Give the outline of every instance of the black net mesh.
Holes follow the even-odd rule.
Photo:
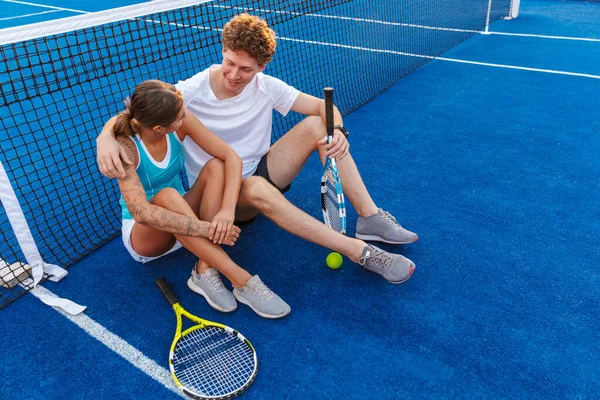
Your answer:
[[[278,34],[278,50],[265,71],[307,93],[320,97],[324,86],[336,87],[336,104],[343,114],[349,113],[433,58],[485,28],[485,24],[509,14],[509,1],[468,0],[419,0],[411,1],[373,0],[291,1],[268,0],[264,1],[216,1],[170,10],[0,46],[0,157],[44,261],[67,267],[118,234],[120,229],[117,182],[102,177],[95,164],[95,140],[105,121],[122,109],[122,101],[143,79],[158,79],[173,83],[187,78],[220,60],[220,28],[235,14],[246,12],[265,18]],[[29,286],[28,273],[20,273],[24,260],[4,208],[0,206],[0,285],[0,307],[22,294]],[[273,142],[302,118],[293,114],[284,119],[274,115]]]

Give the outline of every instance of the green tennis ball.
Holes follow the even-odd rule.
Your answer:
[[[326,259],[326,263],[329,268],[333,269],[337,269],[341,266],[343,262],[343,258],[342,257],[339,253],[335,252],[331,252],[327,257]]]

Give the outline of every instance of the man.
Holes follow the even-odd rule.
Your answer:
[[[236,209],[236,221],[251,221],[258,213],[262,213],[284,229],[295,235],[341,253],[366,268],[381,275],[391,283],[401,283],[409,279],[415,267],[414,263],[400,255],[388,253],[361,240],[374,240],[397,244],[406,244],[418,240],[417,235],[405,229],[388,213],[378,208],[370,197],[351,156],[341,115],[336,107],[334,116],[336,128],[329,146],[325,137],[325,113],[323,100],[301,92],[279,80],[262,73],[275,51],[276,43],[275,34],[262,19],[241,13],[225,24],[222,34],[222,64],[212,66],[175,86],[183,93],[187,114],[192,113],[210,130],[216,134],[234,149],[243,160],[242,183]],[[316,149],[323,163],[326,156],[336,157],[345,194],[359,215],[355,239],[336,232],[294,206],[283,196],[309,157]],[[108,177],[120,177],[124,175],[121,161],[130,162],[114,138],[110,120],[98,138],[98,161],[101,172]],[[270,147],[272,116],[273,108],[284,116],[291,110],[308,116]],[[183,141],[186,168],[190,184],[194,182],[210,157],[191,141]],[[205,263],[198,268],[200,273],[209,266]]]

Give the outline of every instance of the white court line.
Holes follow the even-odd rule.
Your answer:
[[[498,64],[481,62],[465,60],[456,59],[441,57],[435,57],[436,60],[476,65],[493,67],[519,70],[537,72],[553,74],[573,76],[590,78],[595,79],[600,79],[600,75],[597,75],[580,73],[564,71],[534,68],[526,67],[510,65]]]
[[[391,54],[419,58],[423,58],[432,60],[436,59],[442,61],[492,67],[518,70],[551,74],[581,77],[596,79],[600,79],[600,75],[587,74],[574,72],[535,68],[511,65],[490,63],[457,59],[416,54],[382,49],[384,50],[332,43],[297,39],[277,36],[277,39],[287,41],[332,47],[342,48],[379,53]],[[181,27],[187,27],[200,30],[210,30],[221,31],[221,29],[216,29],[208,27],[173,23],[167,23]],[[144,20],[152,23],[161,24],[165,22],[153,20]]]
[[[51,13],[58,12],[60,11],[58,10],[47,10],[49,11],[44,11],[36,13],[27,14],[14,16],[12,17],[0,18],[0,21],[11,20],[17,19],[20,18],[24,18],[34,16]]]
[[[381,25],[391,26],[408,27],[420,29],[457,32],[462,33],[474,33],[486,35],[497,35],[523,37],[530,37],[547,39],[600,42],[600,39],[562,36],[545,35],[537,34],[526,34],[503,32],[485,31],[466,29],[441,27],[386,21],[372,19],[352,17],[348,17],[333,15],[309,13],[305,14],[287,11],[280,11],[256,8],[237,7],[214,5],[210,4],[211,7],[226,9],[234,9],[244,11],[255,11],[264,13],[287,14],[297,16],[304,16],[329,19],[335,19],[344,21],[363,22]]]
[[[523,34],[519,33],[499,32],[495,32],[491,31],[486,34],[493,35],[513,36],[520,37],[528,37],[548,39],[563,40],[581,41],[594,42],[600,42],[600,39],[590,38],[571,37],[561,36],[542,35],[536,34]]]
[[[136,367],[174,393],[184,398],[187,398],[181,391],[174,382],[170,372],[156,363],[120,337],[114,334],[85,314],[73,315],[68,314],[59,309],[52,307],[58,312],[70,320],[100,342]],[[38,285],[37,290],[43,293],[55,296],[51,291]],[[36,293],[30,291],[36,298]]]
[[[534,68],[510,65],[488,63],[482,62],[464,60],[424,55],[381,49],[376,49],[332,43],[304,40],[281,37],[277,38],[281,40],[318,45],[341,48],[380,53],[390,54],[434,60],[434,59],[451,62],[470,64],[476,65],[511,69],[528,71],[545,73],[583,77],[596,79],[600,79],[600,75],[585,74],[581,73],[564,71]]]
[[[392,26],[409,27],[421,29],[458,32],[465,33],[480,33],[480,31],[476,30],[453,28],[439,27],[405,23],[384,21],[372,19],[352,17],[347,17],[335,15],[308,13],[305,14],[287,11],[281,11],[265,9],[255,8],[236,7],[207,4],[207,5],[215,8],[230,9],[234,9],[244,11],[256,11],[264,13],[283,14],[287,14],[297,16],[305,16],[318,18],[333,19],[345,21],[363,22],[381,25]]]
[[[16,0],[3,0],[4,2],[8,2],[20,4],[29,5],[39,7],[52,9],[62,11],[66,11],[83,14],[90,14],[90,12],[79,10],[72,9],[53,6],[46,5],[42,4],[28,2]]]

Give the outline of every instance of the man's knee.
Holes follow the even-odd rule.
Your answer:
[[[321,117],[319,116],[309,116],[300,122],[303,124],[303,130],[308,136],[314,140],[318,141],[322,139],[325,135],[325,126]]]
[[[316,143],[324,137],[326,133],[325,126],[320,116],[307,116],[291,129],[291,130],[287,133],[296,137],[301,137],[302,143],[310,143],[316,145]]]
[[[256,176],[252,176],[243,180],[240,193],[240,200],[249,205],[259,210],[263,213],[268,213],[271,208],[272,208],[273,202],[277,197],[282,196],[280,192],[264,178]]]

